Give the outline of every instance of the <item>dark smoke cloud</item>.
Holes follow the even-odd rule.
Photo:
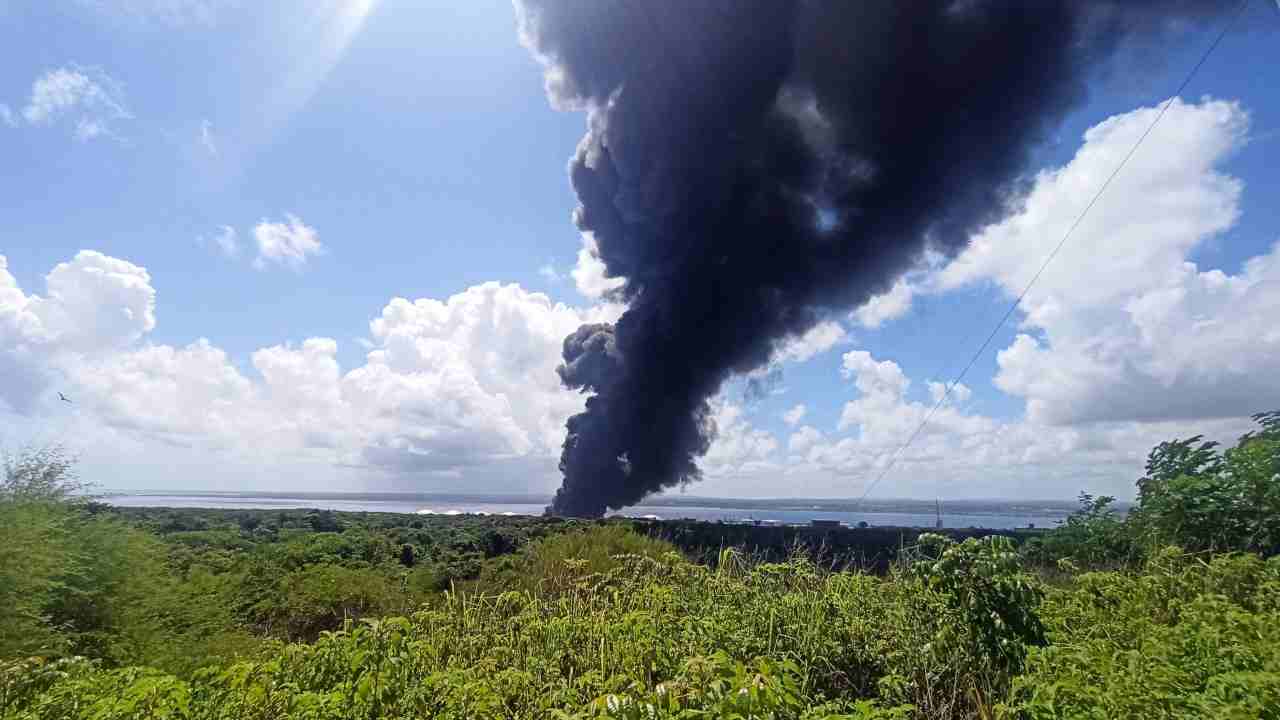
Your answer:
[[[561,460],[564,481],[549,511],[591,517],[700,476],[695,460],[706,452],[715,433],[709,401],[729,376],[764,366],[779,344],[806,331],[835,308],[851,307],[886,289],[929,247],[948,255],[958,251],[973,231],[1001,214],[1030,150],[1057,118],[1083,98],[1087,74],[1123,40],[1223,11],[1225,3],[1187,0],[815,0],[515,0],[522,40],[547,66],[547,91],[556,107],[587,109],[589,129],[570,164],[578,228],[592,233],[609,275],[627,280],[618,293],[629,305],[616,325],[587,325],[566,339],[561,377],[565,385],[590,393],[584,412],[569,419]]]

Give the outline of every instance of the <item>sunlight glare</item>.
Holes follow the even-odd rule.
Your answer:
[[[286,30],[281,40],[285,65],[271,84],[260,121],[261,144],[268,144],[298,110],[307,105],[342,58],[350,44],[362,27],[377,0],[318,0],[294,25]]]

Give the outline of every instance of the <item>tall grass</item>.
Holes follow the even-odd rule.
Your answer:
[[[610,527],[594,529],[540,541],[520,554],[514,570],[526,585],[502,591],[479,584],[443,593],[438,602],[406,617],[351,622],[311,643],[286,645],[263,660],[202,669],[186,680],[143,668],[109,668],[96,661],[19,661],[0,666],[0,716],[6,719],[151,718],[276,720],[340,718],[774,718],[902,718],[1275,717],[1280,671],[1280,561],[1228,555],[1209,561],[1173,553],[1162,554],[1140,573],[1088,573],[1067,586],[1046,588],[1021,571],[1000,541],[979,541],[922,548],[913,567],[884,576],[827,572],[807,560],[754,565],[725,549],[714,568],[688,562],[665,546]],[[1035,633],[1016,625],[1034,620],[1047,630],[1048,645]]]
[[[585,576],[607,573],[622,564],[623,558],[634,557],[660,559],[679,552],[675,546],[665,541],[639,535],[622,525],[610,524],[577,529],[551,536],[530,544],[514,554],[488,566],[476,582],[458,584],[461,589],[472,591],[503,592],[509,590],[556,592],[567,590]]]

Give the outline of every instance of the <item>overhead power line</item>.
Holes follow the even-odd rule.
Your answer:
[[[855,507],[859,507],[871,492],[890,472],[900,457],[916,440],[937,411],[949,398],[954,388],[964,377],[986,350],[1041,276],[1094,206],[1165,115],[1172,103],[1177,100],[1222,41],[1248,5],[1249,0],[1241,0],[1231,17],[1227,20],[1218,34],[1175,91],[1161,107],[1157,115],[1100,187],[1010,306],[968,362],[948,385],[930,410],[908,438],[893,454],[884,468],[858,499]]]

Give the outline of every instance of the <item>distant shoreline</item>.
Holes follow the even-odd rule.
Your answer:
[[[554,497],[549,494],[451,493],[280,491],[124,490],[105,489],[92,495],[96,497],[172,497],[244,499],[273,499],[426,502],[505,504],[549,504]],[[933,512],[937,500],[913,498],[879,498],[860,501],[854,498],[730,498],[706,496],[649,496],[636,505],[663,507],[694,507],[735,509],[816,510],[846,512],[857,509],[870,512],[891,509],[926,509]],[[1020,500],[1001,498],[942,499],[943,510],[950,508],[952,512],[962,512],[966,509],[986,509],[994,506],[1025,511],[1043,510],[1047,511],[1076,510],[1079,504],[1075,499],[1042,499]],[[1118,509],[1125,509],[1130,503],[1117,502]]]
[[[260,509],[310,508],[358,512],[386,512],[402,514],[441,514],[540,515],[552,496],[539,494],[344,492],[104,490],[93,494],[98,500],[118,506],[185,507]],[[934,527],[938,508],[936,500],[903,498],[858,500],[851,498],[736,498],[685,496],[652,497],[615,513],[629,517],[744,522],[756,521],[806,524],[812,520],[838,520],[854,525],[861,521],[883,526]],[[1080,507],[1076,500],[942,500],[943,523],[948,527],[1052,527]],[[1117,510],[1124,513],[1128,506],[1119,506]]]

